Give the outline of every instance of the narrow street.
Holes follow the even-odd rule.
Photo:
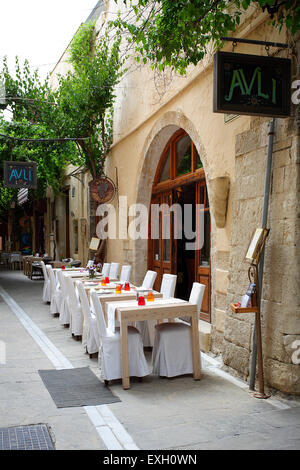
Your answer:
[[[68,330],[61,325],[58,318],[49,314],[49,305],[42,303],[42,291],[43,281],[31,281],[20,271],[2,271],[0,273],[0,341],[4,343],[5,359],[0,365],[0,428],[44,423],[49,426],[56,449],[95,449],[99,450],[136,449],[175,449],[179,450],[212,449],[300,449],[300,400],[275,397],[265,400],[254,399],[249,392],[247,384],[222,371],[217,360],[202,353],[202,379],[195,382],[191,376],[164,379],[150,375],[142,381],[132,380],[130,390],[123,390],[121,381],[114,381],[109,388],[122,401],[108,405],[83,407],[57,408],[38,374],[39,370],[58,369],[87,366],[99,377],[98,361],[84,353],[81,342],[75,341]]]

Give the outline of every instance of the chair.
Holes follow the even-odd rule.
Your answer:
[[[40,261],[35,261],[37,262],[33,262],[31,266],[31,272],[30,279],[32,280],[34,276],[35,278],[37,277],[40,279],[44,279],[42,267]]]
[[[81,261],[79,260],[74,260],[69,264],[73,267],[80,267],[81,265]]]
[[[154,341],[154,329],[156,322],[155,320],[147,320],[145,321],[137,321],[136,324],[137,327],[141,333],[144,347],[153,347]],[[162,293],[164,298],[169,298],[174,297],[175,287],[176,287],[177,275],[168,274],[164,274],[161,285],[160,293]],[[154,278],[155,279],[156,275]]]
[[[157,374],[161,376],[172,377],[180,375],[193,373],[192,341],[191,328],[190,324],[183,321],[162,323],[155,326],[155,336],[152,354],[153,373]],[[197,283],[193,283],[191,292],[189,302],[198,306],[198,315],[201,308],[205,285]]]
[[[110,267],[110,263],[104,263],[103,266],[102,270],[102,274],[103,276],[107,276],[109,275]]]
[[[66,283],[66,279],[64,274],[63,271],[59,270],[58,272],[57,270],[57,276],[59,284],[61,289],[62,295],[61,303],[59,313],[60,313],[59,318],[60,323],[65,326],[69,326],[70,322],[70,313],[68,303],[68,291]]]
[[[91,310],[85,289],[81,281],[76,281],[76,285],[78,290],[84,317],[84,322],[82,342],[83,346],[86,350],[90,357],[99,351],[100,339],[97,321],[96,316]]]
[[[163,294],[163,298],[169,298],[174,297],[175,287],[176,287],[177,275],[169,274],[163,274],[163,275],[160,292],[161,293]]]
[[[50,298],[51,296],[50,305],[50,313],[58,316],[59,314],[62,296],[62,293],[60,287],[57,283],[54,274],[53,270],[51,265],[46,265],[48,276],[50,280]]]
[[[118,279],[119,270],[120,264],[118,263],[111,263],[110,269],[109,272],[109,278],[116,279]]]
[[[72,278],[66,274],[65,276],[66,287],[68,292],[67,303],[70,314],[70,328],[72,336],[74,336],[76,340],[82,340],[83,320],[82,309],[80,301],[78,294],[75,289]]]
[[[42,299],[44,303],[45,302],[50,303],[51,301],[51,290],[50,281],[45,264],[43,261],[40,261],[44,277],[44,282]]]
[[[121,344],[120,337],[120,331],[117,327],[114,333],[107,329],[100,301],[95,290],[90,290],[91,302],[95,312],[98,324],[100,338],[99,361],[101,372],[101,378],[106,381],[118,379],[122,378]],[[129,375],[131,376],[142,377],[150,374],[150,370],[145,358],[141,336],[137,329],[131,326],[128,326],[128,345]]]
[[[156,278],[157,276],[157,272],[149,270],[148,270],[144,278],[141,288],[150,289],[152,289]]]
[[[131,266],[129,265],[123,265],[121,270],[120,277],[120,282],[130,282]]]

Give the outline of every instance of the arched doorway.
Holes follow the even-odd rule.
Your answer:
[[[149,235],[148,256],[148,268],[158,273],[154,288],[159,289],[163,274],[168,273],[177,274],[177,281],[176,296],[187,300],[194,280],[206,285],[202,306],[201,320],[210,321],[210,212],[204,171],[201,159],[193,142],[190,137],[183,129],[179,129],[170,138],[162,153],[153,182],[151,204],[167,208],[171,207],[175,204],[180,206],[183,217],[179,222],[185,224],[185,207],[189,206],[188,213],[192,219],[191,226],[193,233],[198,229],[196,210],[201,204],[202,217],[201,219],[204,225],[204,243],[197,249],[190,249],[188,244],[193,241],[186,238],[185,230],[181,230],[182,238],[178,238],[179,221],[174,212],[162,209],[155,215],[160,237],[152,239]],[[149,222],[149,234],[154,223],[153,212]],[[165,234],[170,234],[166,238]]]

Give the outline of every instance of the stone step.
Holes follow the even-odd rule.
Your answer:
[[[206,352],[210,351],[211,343],[211,324],[205,321],[201,320],[200,319],[198,324],[199,334],[199,340],[200,350],[204,352]]]

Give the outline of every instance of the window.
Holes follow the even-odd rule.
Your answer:
[[[169,179],[170,179],[170,147],[167,151],[167,155],[166,159],[162,172],[161,171],[160,181],[165,181]]]
[[[176,144],[175,150],[175,154],[176,176],[180,176],[192,172],[192,143],[190,138],[187,134],[179,140]]]
[[[159,167],[155,180],[156,184],[165,182],[187,175],[203,168],[203,164],[196,148],[189,135],[182,130],[180,130],[174,134],[174,135],[170,140],[163,153],[161,159],[162,163]]]
[[[195,163],[195,168],[196,170],[204,167],[203,166],[203,165],[197,150],[195,146],[194,147]]]

